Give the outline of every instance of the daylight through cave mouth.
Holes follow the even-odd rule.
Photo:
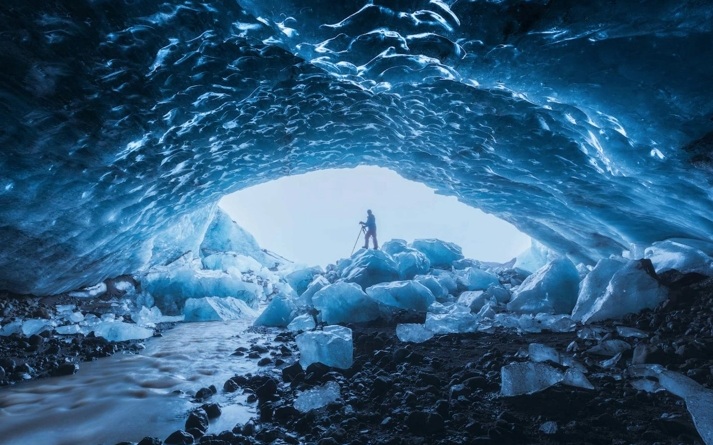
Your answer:
[[[371,209],[378,217],[378,239],[382,244],[395,237],[409,241],[420,238],[436,238],[453,242],[461,247],[465,256],[483,261],[505,263],[530,247],[530,239],[506,222],[461,203],[454,198],[440,195],[422,184],[406,180],[390,170],[372,166],[362,166],[354,169],[333,169],[286,177],[239,191],[221,198],[220,205],[232,218],[255,237],[260,245],[300,264],[325,266],[349,255],[352,248],[361,246],[364,242],[356,222],[366,219],[366,209]]]

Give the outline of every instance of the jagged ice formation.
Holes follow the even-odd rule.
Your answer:
[[[159,1],[73,0],[5,0],[0,8],[0,148],[0,288],[22,293],[54,294],[168,262],[198,247],[219,198],[227,193],[286,175],[326,168],[381,165],[504,219],[571,259],[588,263],[637,245],[673,237],[709,239],[713,229],[711,184],[713,132],[713,7],[708,2],[669,0],[657,2],[546,0],[388,0],[323,2],[300,0]]]

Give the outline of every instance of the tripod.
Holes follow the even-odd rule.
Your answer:
[[[350,256],[353,254],[360,237],[362,233],[366,234],[366,230],[364,226],[361,226],[358,235],[351,253]]]

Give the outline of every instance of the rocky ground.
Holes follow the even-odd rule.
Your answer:
[[[355,363],[347,371],[314,364],[303,370],[297,362],[297,348],[292,333],[278,333],[270,346],[255,345],[253,349],[234,351],[248,360],[255,360],[266,372],[255,375],[238,375],[196,393],[196,409],[187,415],[185,427],[166,438],[145,438],[139,444],[321,444],[640,444],[703,444],[682,399],[666,391],[648,392],[635,389],[626,370],[633,363],[657,363],[689,377],[708,388],[713,388],[713,279],[672,273],[660,278],[671,290],[671,298],[658,308],[619,321],[597,324],[605,332],[597,338],[588,338],[580,332],[523,334],[502,330],[491,333],[439,335],[421,344],[399,342],[393,324],[352,325]],[[63,366],[137,345],[110,344],[86,337],[63,342],[46,333],[39,338],[16,336],[3,339],[0,345],[6,383],[33,368],[37,376],[60,373]],[[585,367],[594,389],[583,389],[558,384],[535,394],[501,397],[501,367],[514,362],[528,362],[526,351],[531,343],[540,343],[568,353]],[[206,434],[210,419],[220,415],[220,407],[210,401],[216,391],[247,392],[258,413],[253,420],[230,431]],[[325,407],[304,413],[294,408],[294,400],[298,393],[321,386],[329,382],[339,383],[341,396]],[[590,348],[607,339],[622,339],[632,347],[613,359],[593,353]],[[617,325],[638,328],[646,333],[645,338],[619,337],[615,329]],[[48,310],[54,302],[28,303],[27,310]],[[267,372],[275,367],[280,373]],[[8,360],[15,362],[5,369]]]
[[[70,375],[76,373],[82,362],[109,356],[119,351],[138,352],[143,348],[143,341],[110,342],[101,337],[78,334],[60,336],[49,330],[40,333],[29,336],[18,333],[7,336],[0,336],[0,386],[12,384],[27,380],[52,376]],[[74,304],[84,314],[93,314],[99,317],[103,314],[112,312],[112,300],[74,298],[63,295],[43,298],[13,295],[2,292],[0,296],[0,320],[8,321],[14,318],[27,319],[33,318],[52,319],[56,314],[56,305]],[[170,324],[157,326],[155,335],[159,335],[162,330],[170,328]]]
[[[703,444],[682,399],[663,390],[654,393],[636,390],[626,372],[631,363],[657,363],[692,378],[709,389],[713,386],[713,310],[713,279],[671,274],[662,278],[671,288],[671,299],[659,308],[616,322],[598,324],[607,333],[599,339],[587,339],[578,332],[526,334],[507,332],[442,335],[420,344],[402,343],[395,336],[394,325],[352,325],[356,360],[350,369],[342,370],[314,364],[303,370],[295,359],[296,348],[292,334],[280,333],[272,347],[239,352],[267,366],[278,366],[282,379],[267,374],[236,376],[222,384],[222,391],[246,391],[260,415],[252,421],[219,434],[205,434],[211,416],[220,415],[215,406],[198,407],[188,418],[185,430],[177,431],[163,443],[244,444],[440,444]],[[501,368],[509,363],[528,361],[526,352],[530,343],[545,344],[562,352],[569,350],[572,356],[586,367],[594,390],[557,385],[533,394],[510,397],[500,396]],[[329,382],[339,383],[342,397],[323,408],[303,413],[294,408],[295,395]],[[646,332],[646,338],[623,338],[633,347],[613,359],[587,351],[605,339],[617,339],[616,325],[635,327]],[[145,438],[140,445],[161,444],[159,438]],[[203,390],[200,395],[209,399],[215,388]]]

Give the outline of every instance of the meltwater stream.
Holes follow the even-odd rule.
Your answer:
[[[163,439],[176,430],[183,429],[188,412],[199,404],[191,402],[191,395],[201,388],[214,384],[220,391],[209,401],[220,403],[223,409],[222,415],[210,424],[209,432],[217,432],[233,428],[236,423],[244,423],[254,414],[254,410],[240,393],[224,394],[220,389],[226,380],[236,374],[256,373],[257,367],[254,360],[231,355],[236,348],[266,341],[268,335],[247,331],[252,321],[239,320],[227,322],[182,323],[164,333],[164,337],[147,340],[145,349],[139,354],[117,354],[108,358],[81,364],[79,372],[73,376],[42,379],[0,389],[0,444],[13,445],[41,444],[48,445],[112,445],[122,441],[138,441],[147,435]]]

